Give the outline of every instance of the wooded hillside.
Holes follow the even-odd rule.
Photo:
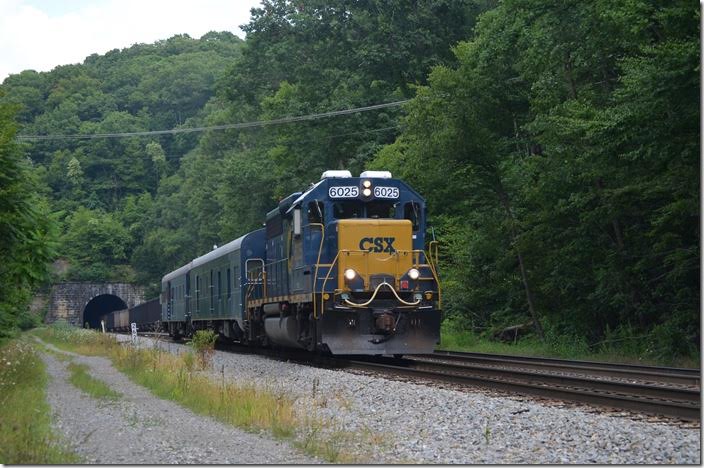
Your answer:
[[[487,334],[505,326],[535,321],[535,336],[566,339],[583,348],[606,341],[624,344],[636,353],[659,358],[699,354],[700,249],[699,163],[700,145],[700,5],[690,1],[441,0],[432,2],[372,1],[269,1],[252,13],[245,42],[229,33],[209,33],[198,40],[185,36],[88,57],[83,64],[58,67],[47,74],[28,71],[8,77],[1,86],[0,165],[0,253],[12,259],[0,269],[0,287],[22,283],[20,296],[0,290],[0,328],[13,327],[32,289],[45,278],[45,263],[58,255],[70,259],[69,279],[138,281],[156,291],[160,276],[208,250],[261,225],[265,214],[280,198],[317,180],[324,169],[388,169],[417,188],[428,200],[430,223],[443,246],[441,271],[446,293],[446,315],[457,327]],[[17,143],[13,127],[22,135],[107,134],[252,122],[352,108],[410,99],[405,106],[275,126],[126,138],[54,139]]]

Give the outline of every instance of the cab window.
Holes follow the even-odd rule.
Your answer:
[[[393,202],[383,201],[372,201],[367,203],[367,218],[395,218],[395,206]]]
[[[421,213],[419,204],[415,202],[409,202],[404,205],[404,219],[409,219],[412,223],[412,231],[418,231],[420,224],[420,213]]]
[[[340,201],[333,204],[333,215],[335,219],[364,218],[364,206],[361,202],[357,201]]]
[[[308,204],[308,220],[309,224],[323,224],[324,216],[324,206],[322,202],[318,201],[313,201]]]

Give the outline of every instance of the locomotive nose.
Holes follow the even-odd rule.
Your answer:
[[[356,291],[370,291],[385,282],[398,290],[400,278],[412,268],[414,262],[412,250],[412,225],[409,220],[385,219],[347,219],[338,221],[338,246],[339,250],[338,285],[339,290]]]

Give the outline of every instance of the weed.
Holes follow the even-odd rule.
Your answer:
[[[88,373],[89,367],[85,365],[81,364],[70,363],[67,369],[71,372],[70,381],[73,385],[89,395],[95,398],[111,400],[116,400],[120,398],[121,394],[111,389],[103,382],[94,378]]]
[[[47,378],[43,362],[31,344],[20,340],[10,340],[0,348],[0,464],[68,464],[80,462],[79,458],[64,447],[60,439],[51,432],[50,408],[46,401],[46,392]]]
[[[196,352],[198,363],[201,369],[206,369],[210,368],[214,351],[214,345],[217,338],[217,334],[211,330],[197,330],[194,335],[190,343]]]

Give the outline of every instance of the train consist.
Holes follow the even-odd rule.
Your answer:
[[[197,258],[164,276],[161,283],[161,325],[174,339],[189,336],[199,329],[213,329],[223,337],[254,346],[281,346],[341,354],[431,354],[439,341],[441,314],[441,294],[437,271],[437,244],[433,239],[425,251],[426,212],[424,199],[409,186],[386,171],[367,171],[353,178],[349,171],[327,171],[304,192],[296,192],[282,200],[266,217],[265,227],[247,234]],[[146,328],[135,319],[140,329]]]
[[[131,327],[131,323],[136,323],[139,331],[158,331],[161,327],[161,307],[159,299],[156,298],[128,309],[117,310],[101,316],[101,320],[104,324],[107,331],[130,331]]]

